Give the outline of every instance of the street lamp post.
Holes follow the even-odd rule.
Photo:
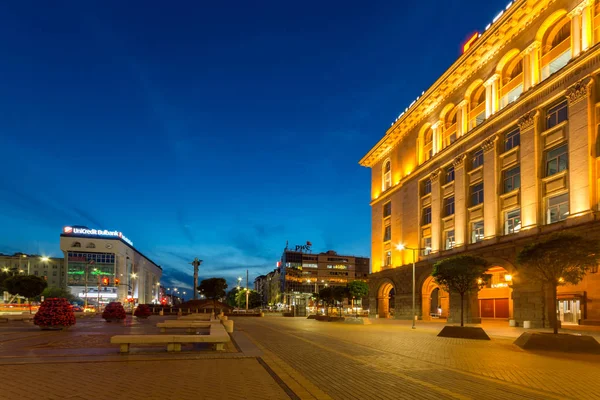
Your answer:
[[[412,329],[416,329],[416,317],[417,319],[416,310],[416,303],[415,299],[416,283],[415,271],[416,263],[416,252],[422,250],[430,250],[430,247],[422,248],[411,248],[407,247],[402,244],[398,244],[396,248],[400,251],[405,250],[412,250]]]
[[[132,294],[132,316],[133,316],[135,309],[135,278],[137,278],[137,275],[134,271],[132,274],[131,272],[131,276]]]

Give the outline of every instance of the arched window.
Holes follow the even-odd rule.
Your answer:
[[[486,91],[484,86],[481,82],[481,84],[473,90],[470,95],[469,102],[470,111],[469,114],[469,129],[472,129],[481,124],[485,121],[486,111]]]
[[[571,20],[566,16],[557,21],[545,31],[542,41],[541,74],[542,81],[550,76],[550,75],[559,70],[567,64],[571,58]]]
[[[522,94],[524,85],[523,64],[523,60],[521,56],[517,55],[507,62],[501,72],[500,89],[500,110],[517,99]]]
[[[433,129],[430,127],[428,127],[423,136],[423,162],[427,161],[433,157]]]
[[[390,160],[386,160],[383,167],[383,176],[382,183],[383,191],[387,190],[388,189],[392,186],[391,165],[391,161]]]
[[[90,242],[86,247],[87,248],[96,248],[96,245],[94,243]]]
[[[455,107],[445,114],[444,118],[442,147],[445,148],[452,144],[457,138],[457,111],[459,110]]]
[[[74,242],[72,245],[72,247],[81,247],[81,243],[79,242]]]

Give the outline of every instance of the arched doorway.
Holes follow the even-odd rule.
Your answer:
[[[487,283],[485,287],[478,292],[478,296],[480,315],[482,319],[501,319],[506,320],[511,319],[513,315],[512,292],[510,285],[512,281],[512,275],[504,268],[500,266],[493,266],[486,271],[487,274],[491,275],[491,279]]]
[[[423,284],[422,291],[422,312],[423,320],[429,320],[446,319],[448,315],[449,305],[449,300],[448,293],[438,286],[433,277],[429,276]]]
[[[395,288],[392,282],[387,280],[380,285],[377,296],[377,313],[380,318],[388,318],[393,315],[394,311],[395,299]]]

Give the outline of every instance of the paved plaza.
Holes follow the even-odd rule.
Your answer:
[[[167,353],[163,347],[138,347],[129,355],[118,355],[118,346],[109,344],[110,335],[127,333],[158,333],[154,325],[166,317],[154,317],[144,321],[128,321],[118,324],[106,324],[99,318],[79,320],[76,326],[65,332],[41,331],[30,323],[13,322],[0,325],[0,375],[2,379],[0,399],[316,399],[600,399],[600,356],[523,351],[511,343],[523,330],[496,323],[484,325],[492,337],[492,341],[477,341],[436,337],[442,323],[420,323],[414,331],[406,321],[377,320],[371,325],[353,325],[268,315],[264,318],[235,317],[234,341],[222,352],[215,352],[201,345],[184,346],[182,353]]]

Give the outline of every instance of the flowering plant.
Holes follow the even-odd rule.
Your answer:
[[[146,318],[153,314],[149,306],[145,304],[140,304],[135,310],[133,315],[139,318]]]
[[[66,299],[62,298],[47,298],[41,305],[34,317],[34,324],[43,328],[48,327],[68,327],[76,324],[75,316],[72,307]]]
[[[102,318],[108,321],[116,319],[121,319],[121,320],[126,318],[126,314],[124,308],[120,302],[110,302],[105,308],[102,314]]]

